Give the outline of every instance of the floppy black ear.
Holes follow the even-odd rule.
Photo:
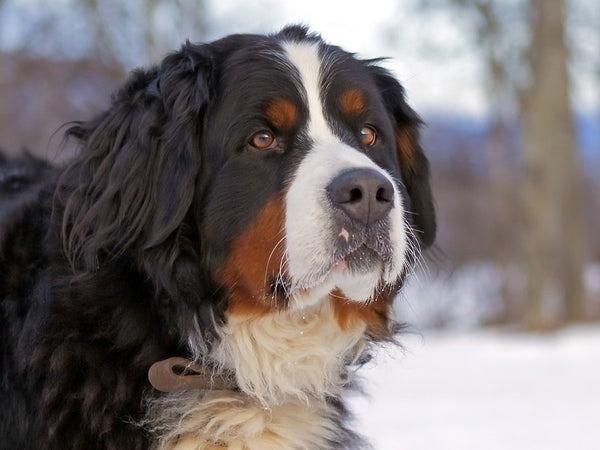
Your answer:
[[[210,58],[205,47],[195,46],[188,43],[178,52],[167,56],[160,66],[147,71],[139,70],[134,72],[123,87],[113,97],[112,106],[95,120],[83,123],[77,123],[68,130],[67,135],[80,141],[80,153],[60,178],[58,196],[64,203],[63,238],[65,251],[72,264],[82,269],[92,269],[103,260],[123,253],[134,246],[141,251],[158,246],[174,233],[189,210],[195,191],[195,182],[200,166],[200,147],[201,119],[209,98]]]
[[[388,71],[375,65],[370,65],[369,69],[375,80],[385,106],[393,121],[399,162],[402,180],[410,199],[409,212],[409,218],[423,249],[429,246],[434,242],[436,231],[436,222],[434,204],[430,184],[430,176],[429,163],[419,141],[419,131],[422,121],[413,109],[409,107],[405,100],[404,89],[394,77],[390,75]]]

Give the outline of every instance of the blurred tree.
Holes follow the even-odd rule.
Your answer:
[[[522,212],[519,207],[517,189],[519,177],[515,170],[514,159],[510,153],[511,142],[513,138],[515,117],[518,113],[518,88],[522,83],[523,72],[522,67],[524,47],[519,35],[523,34],[522,29],[523,6],[521,2],[510,1],[502,3],[496,0],[446,0],[444,6],[449,11],[459,13],[458,18],[464,25],[463,30],[468,30],[467,35],[482,62],[486,78],[485,83],[489,98],[489,125],[487,135],[487,140],[490,175],[490,189],[492,197],[491,213],[493,214],[492,229],[492,252],[499,269],[501,306],[493,321],[504,323],[518,321],[523,314],[522,297],[518,295],[514,287],[514,269],[519,263],[519,251],[518,241],[514,236],[519,233],[515,226],[519,223]],[[428,0],[419,0],[419,5],[422,10],[428,12],[439,9],[441,3]]]
[[[564,0],[515,0],[503,2],[496,0],[447,0],[445,6],[448,11],[460,12],[459,19],[465,23],[464,29],[472,31],[469,35],[484,64],[491,103],[491,123],[488,136],[490,150],[491,184],[494,200],[496,258],[504,278],[502,292],[504,309],[501,320],[515,320],[516,316],[521,316],[525,326],[530,329],[547,328],[565,320],[578,320],[584,317],[584,289],[582,276],[585,263],[585,235],[582,202],[582,178],[570,101],[570,82],[567,68],[569,57],[566,41]],[[522,145],[523,177],[514,177],[507,151],[509,137],[507,124],[517,114],[523,132]],[[514,296],[507,281],[514,283],[507,275],[511,262],[519,257],[523,258],[526,281],[524,308]],[[440,3],[427,0],[419,0],[419,7],[429,12],[434,8],[440,10]],[[522,251],[518,239],[520,218],[524,222]]]
[[[158,62],[166,52],[177,48],[187,39],[200,42],[206,38],[208,23],[208,0],[133,0],[125,2],[121,0],[63,0],[50,5],[42,0],[29,0],[25,2],[0,0],[0,5],[14,22],[12,39],[20,50],[33,57],[59,60],[90,59],[126,73],[133,67]]]
[[[502,307],[496,320],[503,322],[515,321],[519,316],[520,312],[518,301],[511,288],[511,269],[515,264],[515,255],[517,251],[513,234],[515,219],[520,212],[516,207],[515,176],[509,153],[510,130],[515,111],[514,93],[515,83],[512,67],[508,60],[505,29],[506,9],[498,8],[497,3],[490,0],[452,0],[461,8],[472,8],[476,19],[475,36],[481,48],[487,74],[487,88],[490,94],[491,104],[488,138],[490,169],[490,179],[494,213],[493,230],[494,243],[493,248],[501,277],[500,291]]]
[[[111,93],[134,67],[158,62],[166,52],[177,48],[188,38],[193,41],[203,41],[206,37],[208,21],[206,15],[208,0],[133,0],[125,2],[121,0],[64,0],[49,3],[42,0],[0,0],[0,66],[0,144],[7,152],[20,152],[24,147],[39,155],[51,158],[67,158],[70,153],[62,151],[60,156],[55,155],[62,133],[59,128],[69,121],[89,118],[106,107]]]
[[[585,236],[583,223],[581,173],[569,96],[568,53],[565,38],[565,6],[563,0],[529,0],[531,11],[531,38],[527,59],[530,70],[530,81],[521,94],[521,113],[523,128],[524,190],[526,220],[527,310],[524,320],[527,327],[533,329],[548,326],[548,302],[556,302],[558,307],[564,309],[565,319],[576,320],[584,317],[583,304],[584,289],[582,280],[585,257]]]
[[[112,63],[118,63],[129,69],[132,63],[136,65],[145,65],[158,62],[167,52],[176,48],[187,38],[193,41],[203,41],[207,33],[207,9],[205,0],[143,0],[135,2],[123,2],[119,0],[84,0],[80,3],[85,18],[92,25],[91,29],[94,36],[94,51]],[[127,45],[133,45],[133,49],[139,49],[141,54],[135,54]]]

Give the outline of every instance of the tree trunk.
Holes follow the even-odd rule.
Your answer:
[[[527,281],[527,299],[525,324],[528,329],[537,329],[555,325],[566,318],[570,319],[582,317],[583,294],[582,273],[584,262],[584,247],[583,218],[581,204],[581,177],[572,115],[569,102],[569,82],[567,68],[568,53],[565,43],[564,16],[564,0],[530,0],[532,15],[532,38],[529,56],[532,83],[523,95],[522,106],[524,169],[525,245]]]
[[[494,222],[493,237],[494,241],[493,250],[500,278],[500,296],[502,304],[502,308],[495,320],[500,323],[516,322],[522,311],[516,300],[512,286],[514,281],[511,274],[515,259],[516,246],[514,236],[514,226],[517,213],[513,186],[515,180],[511,172],[508,151],[508,139],[507,132],[508,126],[506,113],[500,107],[493,116],[488,136],[488,141],[490,156],[490,178],[493,206]],[[497,90],[493,96],[498,100],[503,90]]]
[[[492,3],[488,0],[475,2],[475,6],[482,18],[484,24],[479,33],[481,39],[487,43],[486,56],[486,63],[489,79],[488,88],[494,106],[491,113],[491,126],[488,132],[488,138],[490,165],[490,178],[494,216],[493,234],[494,244],[493,248],[496,261],[499,267],[500,283],[500,293],[502,304],[502,310],[497,320],[502,323],[513,322],[520,317],[521,311],[513,294],[511,274],[516,248],[513,235],[517,208],[515,208],[514,185],[515,178],[512,174],[510,166],[508,126],[509,118],[514,110],[512,97],[513,93],[503,59],[502,46],[504,37]]]

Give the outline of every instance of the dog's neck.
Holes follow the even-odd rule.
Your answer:
[[[235,373],[237,383],[241,391],[256,399],[267,407],[283,403],[290,398],[303,399],[312,396],[319,398],[339,395],[346,384],[345,366],[360,355],[360,346],[366,327],[364,323],[358,322],[352,327],[343,330],[336,319],[329,301],[324,301],[306,310],[277,312],[261,317],[229,317],[226,325],[219,330],[220,340],[211,357],[223,367]]]
[[[248,442],[254,442],[256,448],[290,448],[289,443],[306,442],[305,448],[323,448],[326,441],[333,439],[334,422],[337,412],[329,400],[340,396],[349,383],[346,367],[362,353],[366,325],[358,320],[354,326],[342,328],[335,316],[331,303],[326,300],[308,309],[300,311],[280,311],[260,317],[247,317],[231,316],[219,331],[220,339],[210,358],[218,368],[216,374],[234,374],[235,384],[227,386],[214,386],[215,379],[201,372],[194,374],[195,366],[187,366],[187,372],[172,367],[187,363],[185,359],[162,363],[171,373],[198,378],[185,381],[199,384],[191,389],[166,395],[153,406],[157,417],[176,419],[169,423],[159,424],[165,431],[160,439],[166,449],[184,448],[191,443],[197,448],[216,443],[225,447],[248,448]],[[214,387],[226,387],[220,391]]]

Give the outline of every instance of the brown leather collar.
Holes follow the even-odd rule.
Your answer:
[[[237,387],[233,373],[228,371],[216,371],[210,368],[202,366],[182,357],[174,357],[154,363],[150,368],[148,372],[148,378],[152,386],[156,389],[163,392],[176,392],[195,389],[204,390],[235,390]]]

